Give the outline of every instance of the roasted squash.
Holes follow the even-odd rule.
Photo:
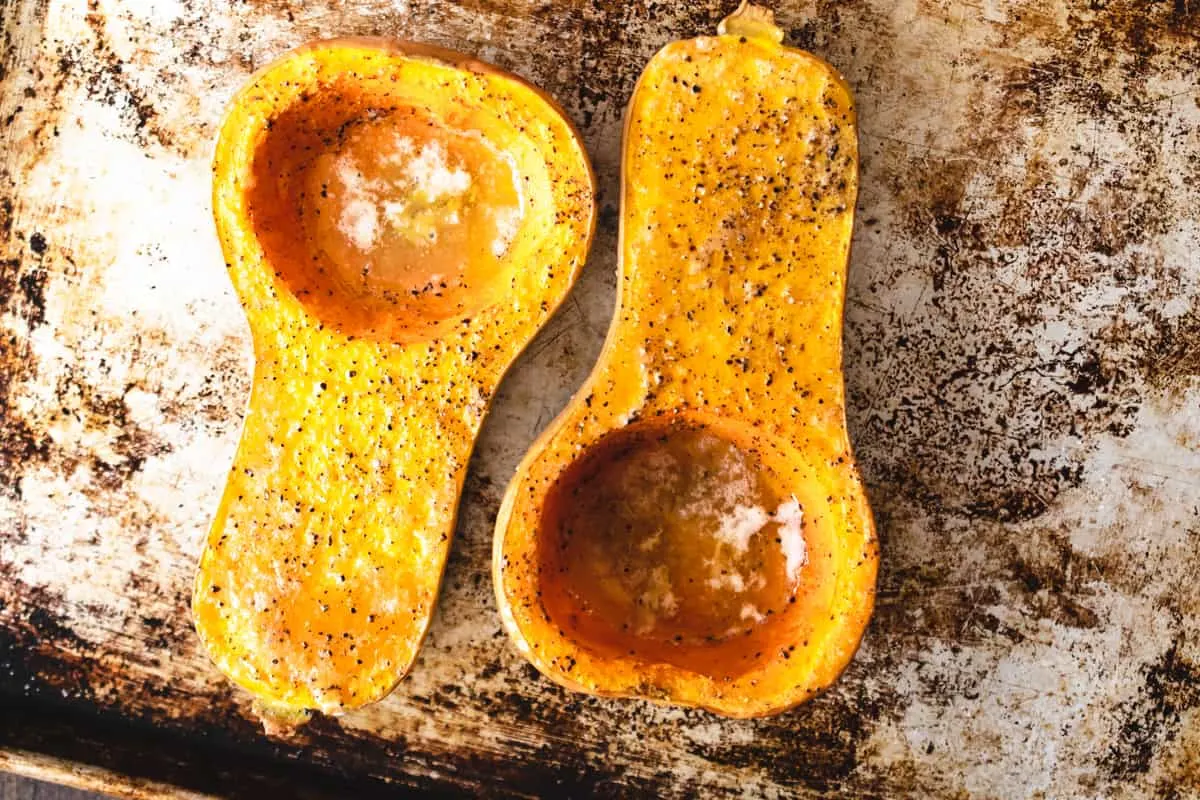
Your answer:
[[[842,310],[857,184],[856,123],[851,91],[833,67],[809,54],[785,47],[769,12],[745,5],[721,24],[719,35],[670,43],[649,61],[628,104],[624,135],[619,290],[616,315],[597,366],[578,394],[533,445],[504,496],[494,538],[494,584],[504,624],[521,651],[540,671],[566,687],[598,695],[633,696],[745,718],[781,712],[811,697],[838,677],[855,652],[872,610],[878,551],[873,522],[846,433],[841,355]]]
[[[295,720],[313,709],[334,713],[385,697],[411,667],[430,621],[454,527],[461,486],[476,434],[503,373],[568,292],[585,258],[594,226],[594,180],[577,132],[549,97],[512,75],[444,49],[376,39],[346,39],[305,45],[259,71],[233,99],[221,128],[213,164],[215,221],[230,275],[249,322],[255,358],[252,389],[240,443],[199,567],[193,599],[195,625],[207,651],[226,676],[256,695],[265,714]]]

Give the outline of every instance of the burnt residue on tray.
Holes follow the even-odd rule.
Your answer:
[[[959,154],[883,137],[866,143],[867,185],[887,194],[898,216],[887,229],[903,237],[909,263],[922,262],[929,275],[918,308],[893,309],[878,332],[851,329],[850,392],[858,410],[858,440],[890,442],[891,457],[867,459],[874,477],[922,498],[929,508],[1004,522],[1034,519],[1051,507],[1062,491],[1078,486],[1091,441],[1104,435],[1127,436],[1145,396],[1169,382],[1190,380],[1188,334],[1197,325],[1197,309],[1165,320],[1158,310],[1169,298],[1181,264],[1166,265],[1157,242],[1187,217],[1188,185],[1200,179],[1199,156],[1184,158],[1163,146],[1170,105],[1189,96],[1157,97],[1149,82],[1168,75],[1186,79],[1200,64],[1200,16],[1164,3],[1145,10],[1140,4],[1113,2],[1069,10],[1064,21],[1015,6],[981,51],[964,55],[956,71],[969,90],[960,119],[948,119],[973,145]],[[1108,322],[1059,344],[1042,327],[1048,320],[1067,319],[1086,294],[1107,284],[1120,296]],[[909,96],[911,115],[935,114],[936,96]],[[1028,61],[1009,57],[1004,49],[1035,42],[1043,55]],[[886,387],[874,379],[857,386],[854,376],[874,370],[887,364]],[[867,302],[880,287],[858,285],[849,302]],[[1058,146],[1038,126],[1057,131],[1064,150],[1053,162],[1045,157]],[[1149,277],[1157,284],[1153,294],[1130,290]],[[1130,148],[1114,161],[1104,145]],[[1079,441],[1077,448],[1055,448],[1065,436]],[[860,236],[880,236],[877,219]],[[876,407],[880,396],[896,398],[886,410]],[[1016,170],[1012,154],[1029,154]],[[1151,377],[1146,364],[1165,366]]]
[[[1130,780],[1149,772],[1155,756],[1164,741],[1174,741],[1179,735],[1186,715],[1200,709],[1200,663],[1181,654],[1178,645],[1174,645],[1158,660],[1142,670],[1144,682],[1135,697],[1122,704],[1118,711],[1120,723],[1120,735],[1109,743],[1100,761],[1102,767],[1112,778]],[[1183,788],[1186,779],[1198,780],[1200,776],[1183,774],[1178,787]]]
[[[82,74],[88,87],[89,96],[120,110],[138,142],[142,144],[156,143],[169,149],[174,145],[172,135],[161,122],[150,96],[153,89],[144,89],[129,77],[124,61],[115,54],[108,38],[105,19],[99,0],[89,0],[85,21],[94,38],[89,47],[63,56],[62,66]]]

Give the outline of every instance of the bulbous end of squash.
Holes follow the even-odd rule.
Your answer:
[[[255,373],[242,439],[200,563],[192,606],[199,635],[218,667],[256,697],[271,719],[292,725],[308,709],[336,712],[379,700],[409,671],[429,624],[453,530],[466,465],[484,414],[503,373],[566,295],[586,257],[594,224],[594,180],[576,131],[553,102],[517,77],[458,54],[432,47],[377,39],[345,39],[307,44],[259,71],[230,103],[214,157],[214,214],[230,275],[246,313],[254,343]]]
[[[279,288],[300,302],[303,312],[346,334],[394,343],[420,342],[454,330],[486,308],[501,302],[519,282],[517,274],[556,228],[555,215],[566,206],[587,222],[591,174],[572,130],[551,100],[519,79],[466,56],[430,46],[376,39],[345,39],[307,44],[259,71],[231,103],[223,124],[214,163],[214,205],[223,241],[243,255],[263,262],[259,282],[248,274],[236,284],[243,299],[266,304]],[[555,162],[573,159],[567,191],[553,184],[564,175]],[[561,156],[549,148],[567,145]]]
[[[857,474],[837,441],[797,443],[744,420],[695,411],[666,412],[603,432],[580,448],[545,442],[512,486],[500,513],[494,565],[502,615],[519,648],[543,673],[571,689],[602,695],[639,697],[662,703],[701,707],[727,716],[752,717],[778,713],[805,701],[833,682],[853,656],[872,610],[877,550],[870,513]]]
[[[500,613],[519,648],[541,672],[571,689],[704,708],[736,718],[776,714],[810,698],[833,681],[853,657],[872,610],[878,551],[873,522],[846,433],[841,365],[841,317],[857,180],[857,142],[850,89],[831,67],[810,55],[783,47],[768,14],[746,5],[723,25],[724,34],[668,44],[646,67],[627,110],[623,172],[620,285],[617,313],[598,365],[581,391],[531,449],[508,490],[497,523],[493,568]]]

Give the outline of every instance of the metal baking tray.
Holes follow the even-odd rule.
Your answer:
[[[368,796],[402,787],[446,794],[527,795],[1058,797],[1200,797],[1200,266],[1200,3],[876,0],[775,4],[791,41],[837,64],[858,92],[863,172],[846,319],[849,420],[884,545],[877,611],[857,659],[830,692],[781,717],[753,722],[567,693],[535,674],[503,635],[489,583],[489,547],[500,494],[522,452],[582,382],[601,346],[613,303],[621,113],[643,63],[664,42],[711,30],[734,3],[367,0],[227,3],[216,0],[8,0],[0,6],[0,768],[136,796],[189,792],[238,796]],[[380,705],[271,739],[198,649],[187,606],[195,559],[233,452],[249,384],[250,340],[218,251],[209,212],[209,154],[223,105],[254,66],[305,40],[344,34],[382,34],[457,48],[512,69],[553,93],[581,127],[598,173],[603,214],[591,259],[576,290],[504,382],[471,465],[453,551],[431,633],[411,676]]]

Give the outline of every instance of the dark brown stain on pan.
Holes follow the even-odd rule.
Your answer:
[[[1172,646],[1162,657],[1141,671],[1144,682],[1136,696],[1117,709],[1120,721],[1119,734],[1108,745],[1100,760],[1102,768],[1115,780],[1131,780],[1150,771],[1155,756],[1165,744],[1174,740],[1179,734],[1185,715],[1200,709],[1200,664],[1182,654],[1178,646]],[[1164,785],[1159,796],[1167,797],[1172,789]],[[1191,776],[1199,782],[1190,788],[1200,785],[1200,775]],[[1186,788],[1181,783],[1176,789]]]
[[[37,247],[28,240],[26,232],[17,228],[16,217],[19,200],[16,177],[9,165],[13,158],[0,160],[0,308],[14,314],[30,330],[45,323],[45,294],[48,275],[40,262],[46,246],[43,234],[39,230]],[[14,385],[29,374],[30,351],[27,339],[3,330],[0,334],[0,415],[0,419],[6,423],[0,426],[0,492],[19,497],[19,467],[27,458],[42,455],[46,452],[44,437],[21,422],[7,424],[6,409],[10,406]],[[36,99],[38,79],[37,74],[24,74],[18,59],[14,25],[4,24],[1,28],[4,46],[0,57],[0,71],[4,81],[21,87],[22,98]],[[8,112],[3,129],[11,130],[26,106],[24,101]],[[45,11],[37,8],[31,22],[37,28],[43,23]],[[20,536],[19,530],[9,535]]]
[[[64,55],[62,64],[69,70],[77,70],[84,73],[89,96],[120,109],[125,121],[132,129],[136,140],[143,144],[155,142],[169,149],[173,146],[173,137],[160,123],[156,109],[149,97],[150,92],[139,86],[127,75],[125,66],[109,44],[105,19],[98,0],[88,0],[88,12],[85,19],[95,39],[91,48],[71,56]]]
[[[6,435],[0,445],[0,487],[19,498],[21,494],[21,475],[39,464],[51,467],[66,478],[82,467],[87,469],[95,495],[120,491],[151,457],[165,455],[171,446],[156,432],[132,419],[124,397],[138,385],[129,383],[117,394],[98,389],[81,369],[70,369],[56,380],[54,395],[59,407],[45,410],[32,420],[15,410],[11,402],[14,388],[20,381],[37,379],[37,363],[28,349],[0,341],[0,409]],[[38,266],[25,266],[18,260],[13,271],[23,267],[23,274],[17,279],[18,297],[8,299],[8,306],[23,314],[30,331],[44,323],[44,300],[45,272]],[[73,420],[91,430],[116,432],[108,438],[109,449],[101,454],[56,445],[42,426],[52,426],[64,420]],[[0,304],[4,301],[4,275],[0,273]]]
[[[35,266],[26,266],[25,260],[19,257],[0,259],[0,308],[8,309],[25,321],[31,330],[44,322],[44,297],[46,273]],[[19,478],[22,466],[31,460],[48,457],[49,451],[48,443],[43,435],[31,429],[22,419],[12,419],[4,412],[4,434],[0,441],[0,490],[19,498],[20,494]],[[19,340],[14,336],[0,337],[0,413],[9,407],[13,385],[28,374],[31,355],[27,342]]]
[[[872,476],[921,499],[928,508],[1005,522],[1037,518],[1066,490],[1079,485],[1089,441],[1100,435],[1126,436],[1149,389],[1193,376],[1196,312],[1168,321],[1157,314],[1178,279],[1152,246],[1176,221],[1189,215],[1177,186],[1200,180],[1195,156],[1186,177],[1168,174],[1161,118],[1144,90],[1151,76],[1190,76],[1200,64],[1200,15],[1168,5],[1112,2],[1070,12],[1065,24],[997,26],[996,50],[964,65],[975,89],[961,125],[969,129],[975,146],[959,155],[885,141],[868,143],[866,184],[887,192],[905,218],[888,221],[930,272],[924,298],[931,312],[926,325],[898,309],[881,318],[879,330],[849,332],[850,396],[859,413],[854,421]],[[1011,154],[1027,147],[1019,127],[1071,112],[1098,122],[1134,152],[1118,166],[1107,169],[1095,199],[1082,203],[1063,202],[1060,193],[1076,179],[1066,157],[1061,166],[1030,158],[1022,175],[1011,174]],[[1157,279],[1157,294],[1124,293],[1113,318],[1136,314],[1148,320],[1131,326],[1116,322],[1073,344],[1046,353],[1044,332],[1035,327],[1053,314],[1067,315],[1086,289],[1107,284],[1121,290],[1149,277]],[[1000,50],[1035,38],[1055,55],[1030,62],[1009,63]],[[1003,202],[982,205],[968,184],[1001,186]],[[936,114],[937,96],[911,96],[912,115]],[[884,286],[852,287],[851,303],[866,301]],[[1077,450],[1043,455],[1065,436],[1080,440]],[[1080,149],[1095,147],[1091,124],[1080,132]],[[887,441],[892,455],[879,460],[871,443]],[[879,397],[897,398],[886,411],[872,406]],[[1070,156],[1083,163],[1103,157],[1090,152]],[[853,379],[875,372],[861,388]],[[1148,374],[1147,363],[1168,367]]]

